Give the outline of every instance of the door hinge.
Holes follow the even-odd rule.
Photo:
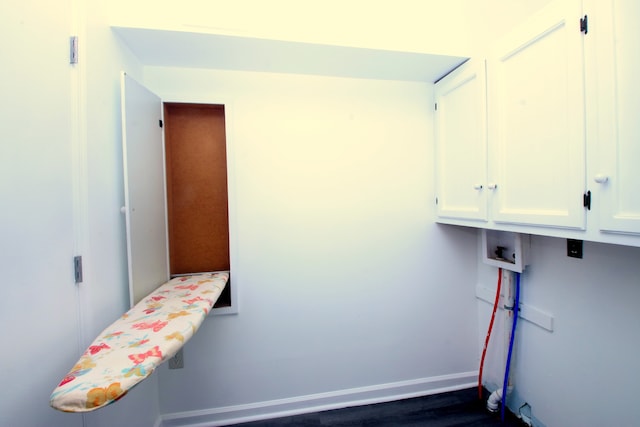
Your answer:
[[[591,210],[591,191],[587,191],[587,192],[583,194],[583,206],[588,209],[586,210]]]
[[[439,110],[438,109],[438,105],[439,104],[435,103],[435,111]]]
[[[584,15],[584,17],[580,19],[580,32],[584,33],[586,35],[588,32],[588,16],[586,15]]]
[[[438,205],[438,197],[436,197],[435,200],[435,204]]]
[[[69,51],[69,63],[72,64],[77,64],[78,62],[78,36],[71,36],[70,38]]]
[[[82,260],[82,256],[75,256],[74,259],[74,272],[75,282],[76,284],[84,282],[83,281],[83,271]]]
[[[159,123],[159,127],[162,128],[163,128],[163,122],[160,118]]]

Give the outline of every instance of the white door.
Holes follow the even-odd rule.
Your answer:
[[[472,59],[435,84],[436,111],[435,116],[436,140],[436,151],[437,213],[439,218],[465,219],[483,221],[487,221],[486,181],[487,167],[486,92],[486,78],[485,61]]]
[[[47,403],[51,392],[64,377],[80,354],[81,328],[79,312],[79,296],[82,284],[75,284],[72,258],[81,254],[82,217],[79,186],[81,165],[78,109],[79,71],[65,57],[72,21],[72,10],[67,2],[45,3],[34,0],[17,1],[3,2],[0,8],[0,26],[4,35],[0,40],[0,51],[3,59],[0,91],[3,101],[0,105],[2,137],[0,144],[0,268],[2,275],[2,296],[0,300],[0,322],[3,326],[0,378],[4,387],[0,401],[0,426],[57,426],[80,427],[84,424],[82,418],[53,410]]]
[[[599,43],[597,54],[598,64],[598,103],[599,131],[597,143],[597,168],[590,184],[594,188],[595,198],[600,214],[600,230],[629,233],[640,233],[640,136],[639,116],[640,112],[640,86],[637,81],[640,74],[640,28],[638,24],[640,17],[640,3],[636,0],[610,0],[602,3],[597,15],[598,23],[596,38]]]
[[[130,297],[132,306],[158,287],[169,279],[168,263],[166,207],[165,196],[164,153],[161,123],[162,115],[162,104],[161,99],[123,72],[121,80],[122,102],[123,154],[125,191],[125,207],[128,257]]]
[[[492,217],[495,222],[584,229],[586,213],[582,203],[582,196],[585,191],[585,135],[583,35],[579,25],[582,9],[581,0],[560,0],[552,3],[505,37],[495,46],[488,64],[489,98],[489,179],[488,188]]]

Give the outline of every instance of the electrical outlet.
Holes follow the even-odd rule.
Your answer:
[[[579,258],[583,258],[583,240],[567,239],[567,256],[570,257]]]
[[[169,369],[180,369],[184,367],[184,362],[183,351],[182,347],[173,357],[169,359]]]
[[[532,409],[530,405],[526,402],[519,408],[517,416],[520,418],[522,422],[528,426],[532,426]]]

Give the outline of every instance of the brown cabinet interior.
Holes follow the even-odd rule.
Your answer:
[[[230,270],[227,174],[225,116],[224,105],[173,103],[164,103],[165,148],[170,276],[193,273]],[[215,306],[220,307],[231,305],[230,281]]]

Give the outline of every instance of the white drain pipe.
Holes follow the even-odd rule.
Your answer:
[[[499,408],[500,403],[502,399],[502,388],[499,388],[492,392],[487,401],[487,402],[486,406],[488,411],[493,412],[497,412]]]
[[[493,412],[498,412],[500,408],[500,404],[502,400],[502,387],[500,387],[493,392],[492,392],[487,401],[486,407],[488,411]],[[507,397],[513,389],[513,386],[510,382],[507,387]]]

